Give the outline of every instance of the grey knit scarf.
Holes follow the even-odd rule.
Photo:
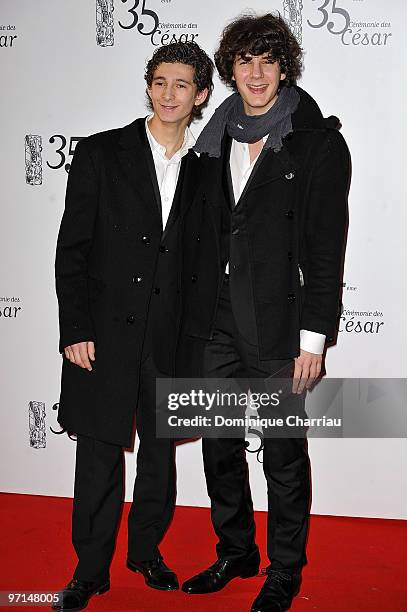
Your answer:
[[[283,87],[280,92],[275,103],[267,112],[261,115],[249,116],[245,114],[242,98],[238,93],[231,94],[216,110],[214,114],[200,134],[194,147],[194,151],[200,153],[207,153],[211,157],[220,157],[222,140],[226,128],[228,135],[239,142],[256,143],[268,134],[267,140],[264,146],[265,150],[271,148],[275,151],[279,151],[282,147],[282,139],[292,131],[291,116],[298,106],[300,98],[299,94],[294,87]]]

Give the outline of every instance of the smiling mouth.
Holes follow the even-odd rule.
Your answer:
[[[267,84],[259,85],[247,84],[248,89],[253,93],[258,94],[263,94],[267,90],[268,86]]]
[[[177,106],[173,106],[165,105],[161,104],[161,106],[164,110],[171,111],[175,110],[175,109],[179,107]]]

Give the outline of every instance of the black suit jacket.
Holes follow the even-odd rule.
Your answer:
[[[341,281],[348,214],[347,199],[350,177],[350,157],[345,141],[335,127],[335,117],[325,121],[316,103],[304,90],[297,88],[300,95],[300,104],[293,116],[293,132],[285,138],[280,152],[264,151],[236,207],[232,208],[229,166],[230,137],[224,135],[220,159],[201,155],[202,173],[209,178],[204,187],[206,201],[201,227],[202,240],[196,245],[195,254],[191,261],[197,281],[190,289],[189,298],[191,316],[186,323],[185,335],[203,339],[212,337],[220,286],[226,260],[230,257],[232,296],[238,319],[245,320],[250,306],[246,298],[250,292],[242,290],[244,277],[239,277],[242,262],[248,257],[251,292],[260,358],[265,360],[296,357],[300,350],[300,328],[325,334],[329,342],[335,338],[340,299]],[[198,303],[206,303],[205,309],[197,309]]]
[[[144,119],[139,119],[126,127],[89,136],[78,143],[69,174],[64,212],[58,237],[55,266],[60,328],[59,350],[62,354],[64,347],[78,342],[94,340],[96,350],[96,360],[92,373],[73,364],[63,356],[61,391],[58,420],[67,430],[126,446],[130,444],[138,392],[138,373],[148,313],[153,306],[159,324],[153,334],[155,360],[163,374],[174,373],[174,354],[179,332],[182,297],[182,254],[188,248],[183,245],[185,219],[198,213],[199,207],[192,205],[199,180],[199,159],[190,151],[183,159],[171,214],[163,234],[160,197],[151,151],[145,132]]]

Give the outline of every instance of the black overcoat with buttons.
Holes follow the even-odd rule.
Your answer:
[[[156,323],[152,327],[154,361],[162,373],[169,375],[174,374],[174,357],[180,325],[182,269],[182,253],[189,249],[183,243],[186,220],[200,213],[200,206],[192,206],[199,181],[199,158],[191,151],[183,158],[171,213],[163,233],[160,195],[152,156],[145,130],[145,119],[139,119],[128,126],[83,138],[77,145],[68,180],[65,207],[58,238],[55,265],[60,327],[59,349],[63,357],[61,388],[58,421],[66,430],[125,446],[131,445],[134,416],[138,394],[138,375],[148,314],[155,310]],[[94,341],[96,358],[92,372],[71,363],[64,355],[64,347],[83,341]]]
[[[301,102],[292,117],[293,132],[285,138],[281,151],[263,150],[238,203],[234,203],[229,161],[231,140],[227,134],[223,137],[221,158],[211,158],[204,154],[200,158],[203,175],[209,178],[205,183],[205,204],[202,217],[196,230],[202,238],[196,245],[187,275],[197,279],[190,284],[186,302],[189,314],[183,331],[186,341],[195,337],[195,352],[199,352],[199,344],[212,337],[219,293],[226,261],[230,260],[230,277],[232,308],[247,337],[256,332],[260,359],[281,359],[296,357],[300,351],[300,328],[327,335],[327,342],[335,339],[340,298],[346,230],[348,217],[347,199],[350,177],[350,156],[344,139],[336,128],[339,122],[335,117],[324,119],[315,101],[301,88],[297,87]],[[187,352],[181,356],[187,364]]]

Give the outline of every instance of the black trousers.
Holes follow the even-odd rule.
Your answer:
[[[144,561],[160,556],[158,546],[171,520],[175,506],[176,490],[175,448],[173,440],[156,438],[155,389],[156,377],[164,377],[156,368],[151,353],[151,341],[148,333],[140,370],[140,389],[136,412],[136,425],[140,442],[137,458],[137,469],[132,504],[128,519],[128,557],[135,561]],[[122,447],[79,435],[77,442],[75,481],[72,526],[72,541],[78,557],[74,578],[93,582],[107,577],[115,546],[116,534],[122,509],[124,486],[124,459]]]
[[[267,550],[271,568],[296,571],[306,564],[306,543],[309,518],[310,496],[310,467],[306,438],[264,438],[263,469],[267,483],[268,507]],[[218,538],[217,553],[219,557],[235,558],[249,554],[256,550],[253,509],[245,451],[245,439],[220,439],[204,438],[203,443],[203,457],[208,493],[211,499],[212,522]],[[257,346],[248,343],[239,333],[232,312],[227,277],[220,296],[213,340],[206,344],[204,356],[204,377],[242,378],[242,386],[251,379],[250,387],[252,391],[263,390],[262,381],[290,366],[294,360],[259,361]],[[291,394],[286,404],[298,414],[304,414],[304,397]],[[284,411],[284,401],[279,409]],[[258,379],[258,385],[252,379]]]

